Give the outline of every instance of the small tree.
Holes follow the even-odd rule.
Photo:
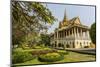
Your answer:
[[[46,46],[50,46],[50,36],[46,34],[41,34],[41,43],[45,45]]]
[[[90,36],[93,43],[96,44],[96,23],[94,23],[91,25],[90,32]]]

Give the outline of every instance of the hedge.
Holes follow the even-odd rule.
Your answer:
[[[20,63],[30,60],[34,58],[31,53],[25,52],[23,52],[17,51],[13,53],[12,56],[12,63],[16,64],[14,63]]]
[[[64,58],[63,54],[55,53],[46,53],[48,54],[40,55],[38,58],[38,60],[42,62],[53,62],[61,60]]]

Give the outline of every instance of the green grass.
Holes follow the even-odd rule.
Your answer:
[[[87,61],[95,61],[95,55],[92,55],[82,54],[74,52],[69,52],[69,53],[64,55],[64,59],[60,61],[52,62],[41,62],[37,60],[37,58],[34,59],[23,63],[15,64],[16,65],[27,65],[34,64],[32,65],[37,64],[45,64],[58,63],[62,63],[67,62],[65,63],[70,62],[74,62]]]
[[[64,60],[58,61],[61,62],[73,62],[86,61],[95,61],[95,55],[92,55],[82,54],[74,52],[69,52],[69,54],[68,55],[64,55]]]

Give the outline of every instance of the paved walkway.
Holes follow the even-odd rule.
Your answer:
[[[75,49],[65,49],[67,50],[77,52],[81,53],[94,54],[95,56],[96,52],[96,49],[94,48],[85,48],[77,49],[73,48]]]
[[[94,48],[66,48],[67,51],[71,51],[81,53],[87,54],[91,54],[95,55],[96,53],[96,49]],[[60,48],[58,49],[63,49],[61,48]]]

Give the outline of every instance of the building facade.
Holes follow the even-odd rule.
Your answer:
[[[51,42],[50,42],[52,47],[57,48],[87,48],[92,44],[91,41],[89,34],[89,30],[88,26],[86,26],[80,23],[82,22],[80,21],[79,17],[75,17],[69,20],[66,15],[66,11],[65,10],[63,21],[62,20],[59,24],[59,28],[56,28],[54,32],[54,33],[51,34]]]

